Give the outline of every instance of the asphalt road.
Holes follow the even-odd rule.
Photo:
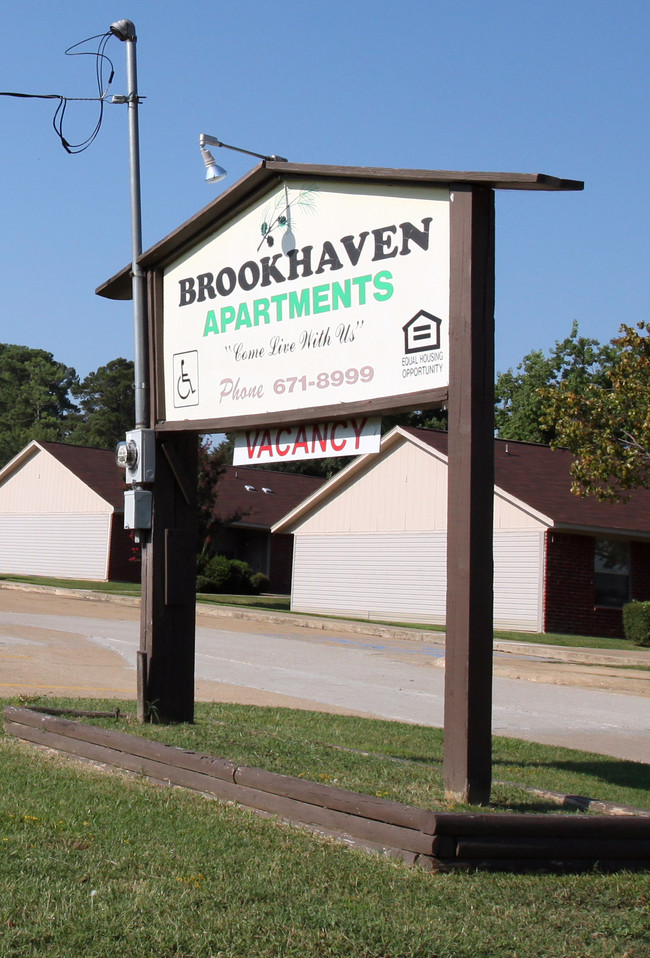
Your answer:
[[[444,682],[444,649],[430,641],[410,641],[386,635],[379,637],[361,632],[325,631],[303,628],[290,623],[201,615],[197,619],[196,699],[279,705],[352,713],[435,726],[443,726]],[[135,697],[135,663],[139,629],[136,606],[0,589],[0,695],[83,696],[130,698]],[[530,655],[509,656],[495,654],[493,733],[588,750],[606,755],[650,763],[650,673],[636,673],[633,681],[621,670],[543,662]],[[604,671],[610,672],[606,683],[620,690],[601,689]]]

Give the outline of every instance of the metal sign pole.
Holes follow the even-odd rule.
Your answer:
[[[129,20],[121,20],[111,25],[111,32],[126,44],[127,92],[126,97],[114,97],[115,102],[126,102],[128,110],[131,231],[131,264],[135,346],[134,353],[135,407],[135,425],[136,429],[150,426],[149,418],[148,328],[146,308],[146,282],[144,272],[138,262],[142,249],[142,229],[140,167],[137,62],[136,42],[137,38],[134,24]]]
[[[128,105],[132,261],[131,266],[134,327],[135,430],[130,439],[135,449],[130,465],[134,487],[129,494],[134,505],[133,527],[137,529],[142,545],[142,585],[140,643],[137,660],[137,707],[139,720],[193,721],[194,708],[195,580],[196,530],[197,436],[188,433],[161,443],[154,438],[150,422],[149,317],[156,308],[155,293],[149,309],[146,275],[139,263],[142,247],[137,68],[135,25],[129,20],[121,20],[111,26],[111,32],[126,44],[128,95],[117,100]],[[140,492],[146,500],[146,517],[139,516],[135,504]],[[129,473],[129,440],[128,436],[121,455]],[[144,465],[146,448],[151,467],[148,472]],[[151,489],[142,490],[143,480]]]

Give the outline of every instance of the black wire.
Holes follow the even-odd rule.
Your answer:
[[[104,102],[109,88],[114,76],[114,67],[112,61],[104,52],[107,43],[113,34],[109,32],[88,38],[73,45],[66,50],[65,54],[71,56],[95,56],[95,73],[98,91],[99,113],[95,127],[87,138],[76,144],[70,144],[65,137],[63,131],[63,125],[68,103],[72,98],[61,97],[52,121],[54,131],[58,135],[64,149],[70,154],[78,154],[84,151],[93,143],[101,128],[103,120]],[[79,47],[99,37],[99,42],[96,52],[83,51],[73,52]],[[104,60],[110,64],[110,75],[105,88],[104,87]]]
[[[96,35],[74,44],[65,50],[65,55],[72,56],[91,56],[95,57],[95,69],[98,91],[100,98],[105,97],[114,75],[114,66],[112,60],[104,52],[106,46],[108,42],[113,35],[111,30],[103,34]],[[88,43],[95,39],[99,39],[100,43],[96,52],[81,51],[76,53],[72,52],[84,44]],[[103,82],[104,59],[110,64],[111,70],[106,89],[104,89]]]
[[[49,94],[45,95],[0,91],[0,96],[7,96],[21,98],[55,99],[63,99],[62,95],[54,94]]]
[[[90,56],[95,57],[95,74],[99,97],[68,97],[58,94],[34,94],[0,91],[0,96],[6,96],[19,98],[54,99],[59,101],[52,120],[52,124],[55,132],[59,138],[64,149],[70,154],[77,154],[82,152],[90,146],[97,136],[101,128],[103,120],[104,103],[115,73],[113,63],[104,51],[109,39],[113,35],[110,31],[104,34],[94,36],[73,45],[65,51],[65,55],[76,56]],[[77,101],[99,102],[99,115],[93,131],[82,142],[75,144],[70,144],[66,139],[63,133],[63,124],[68,103]],[[85,51],[73,52],[77,47],[99,38],[99,43],[96,52]],[[105,60],[110,66],[110,74],[104,87]]]

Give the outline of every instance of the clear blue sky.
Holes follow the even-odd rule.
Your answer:
[[[113,21],[129,17],[137,27],[141,137],[144,247],[152,245],[199,210],[257,162],[226,151],[216,151],[231,175],[217,188],[205,185],[197,138],[202,131],[262,153],[278,153],[295,162],[432,169],[537,172],[586,181],[584,193],[499,192],[497,196],[497,370],[515,366],[531,348],[547,349],[578,320],[581,333],[605,341],[615,336],[620,323],[650,320],[648,289],[650,189],[648,185],[650,5],[646,0],[548,0],[544,3],[485,0],[330,0],[319,5],[296,0],[217,2],[22,0],[4,12],[0,43],[0,90],[95,96],[94,60],[63,55],[67,46],[107,30]],[[125,106],[107,105],[99,138],[83,155],[67,156],[52,129],[54,102],[0,98],[0,150],[2,249],[0,260],[0,340],[45,349],[83,375],[118,356],[133,357],[132,306],[99,299],[93,289],[130,260],[127,112]],[[64,131],[70,143],[87,136],[95,122],[97,105],[71,103]],[[125,45],[112,38],[105,50],[116,66],[111,93],[126,92]]]

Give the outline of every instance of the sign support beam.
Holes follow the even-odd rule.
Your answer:
[[[493,621],[494,367],[494,190],[479,186],[460,186],[453,189],[451,208],[450,392],[449,397],[447,592],[444,738],[444,783],[448,799],[480,805],[489,801],[491,784],[491,725]]]
[[[197,486],[198,437],[190,432],[157,440],[153,520],[150,538],[142,548],[142,587],[138,695],[138,716],[140,721],[169,722],[193,722],[194,712]]]

